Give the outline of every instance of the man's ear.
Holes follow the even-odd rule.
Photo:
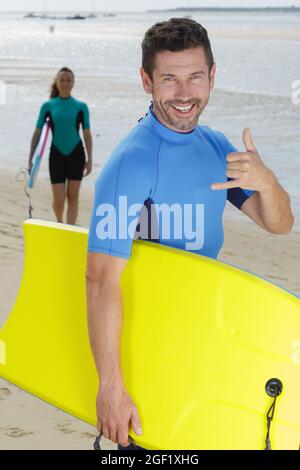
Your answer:
[[[140,73],[144,90],[148,94],[152,94],[153,90],[153,85],[152,81],[149,76],[141,66],[140,71]]]
[[[209,75],[210,81],[210,89],[211,91],[214,87],[214,81],[216,70],[216,63],[214,63],[211,70]]]

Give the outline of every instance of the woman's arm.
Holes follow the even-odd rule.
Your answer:
[[[28,169],[29,173],[31,171],[32,163],[33,156],[39,141],[42,130],[43,129],[36,128],[34,132],[32,137],[30,150],[28,162]]]
[[[85,171],[86,169],[84,176],[86,176],[91,172],[92,168],[92,137],[90,129],[86,128],[88,129],[83,129],[83,134],[86,148],[88,157],[87,161],[85,165]]]

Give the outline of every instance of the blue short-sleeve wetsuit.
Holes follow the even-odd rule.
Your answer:
[[[90,221],[88,244],[88,251],[103,253],[124,258],[130,257],[134,237],[148,240],[190,251],[216,259],[224,241],[222,217],[227,200],[240,209],[245,200],[255,192],[239,188],[224,190],[211,190],[211,184],[217,182],[226,182],[226,155],[237,150],[222,133],[202,125],[187,133],[176,132],[163,125],[156,117],[151,106],[147,114],[117,146],[99,174],[95,183],[94,203]],[[146,229],[141,233],[141,220],[147,220]]]
[[[89,113],[88,106],[83,102],[71,96],[62,99],[59,95],[45,102],[41,107],[35,128],[42,129],[47,118],[49,119],[52,135],[52,142],[49,159],[49,165],[50,177],[52,184],[57,183],[63,183],[67,179],[81,180],[83,175],[83,171],[85,160],[85,152],[79,132],[80,126],[84,129],[90,129]]]

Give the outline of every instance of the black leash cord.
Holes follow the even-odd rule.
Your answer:
[[[24,187],[24,191],[27,197],[28,197],[29,203],[28,211],[29,213],[29,218],[32,218],[32,214],[33,208],[31,203],[31,199],[30,194],[28,190],[28,177],[30,174],[27,168],[20,167],[20,170],[18,174],[16,175],[15,180],[18,182],[23,182],[25,181]],[[19,178],[22,177],[22,179]]]
[[[265,442],[266,446],[264,450],[272,450],[270,435],[271,426],[274,416],[276,404],[277,397],[281,394],[283,388],[283,384],[280,380],[276,378],[271,378],[273,379],[268,380],[265,386],[265,390],[268,395],[274,399],[267,413],[267,432]]]
[[[276,395],[271,406],[268,411],[267,416],[267,430],[266,441],[265,439],[266,445],[265,450],[272,450],[271,446],[270,433],[271,426],[274,415],[277,397]]]

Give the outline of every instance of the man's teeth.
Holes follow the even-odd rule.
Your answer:
[[[178,110],[182,112],[186,112],[190,111],[193,105],[187,106],[175,106],[174,104],[174,107]]]

